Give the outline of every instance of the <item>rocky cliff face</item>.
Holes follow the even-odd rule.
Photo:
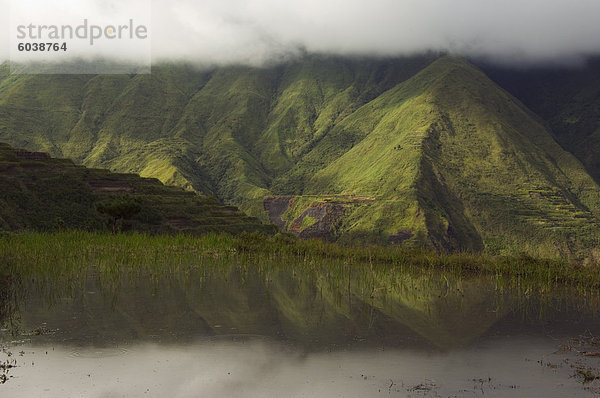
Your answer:
[[[294,200],[294,196],[269,196],[264,199],[263,202],[264,209],[268,216],[270,222],[275,225],[281,230],[286,230],[286,221],[282,217],[288,210],[290,206]]]
[[[365,206],[373,202],[374,198],[365,198],[348,195],[333,195],[323,198],[295,196],[270,196],[265,198],[263,202],[265,210],[269,217],[270,222],[278,226],[281,231],[290,232],[303,238],[320,238],[330,240],[338,238],[337,231],[347,213],[358,206]],[[411,232],[399,232],[398,235],[390,236],[389,243],[398,243],[413,236]]]

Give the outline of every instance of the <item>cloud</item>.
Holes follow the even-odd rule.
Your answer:
[[[433,50],[487,58],[498,62],[539,63],[578,59],[585,56],[600,53],[600,25],[596,22],[600,11],[600,1],[594,0],[283,0],[153,0],[151,4],[152,22],[150,27],[153,62],[176,59],[204,63],[222,63],[239,62],[255,64],[287,57],[304,51],[354,55],[401,55]],[[131,18],[150,9],[150,0],[107,1],[93,0],[62,0],[57,3],[76,3],[79,15],[102,20]],[[1,0],[25,5],[42,16],[45,24],[61,19],[62,12],[55,2],[40,0]],[[122,48],[106,51],[110,56],[133,57],[135,52]],[[7,40],[3,39],[0,48],[0,56],[7,56]]]

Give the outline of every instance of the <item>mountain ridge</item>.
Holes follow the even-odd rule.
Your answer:
[[[313,56],[269,68],[227,67],[201,72],[181,65],[153,69],[152,76],[78,76],[72,77],[6,76],[0,80],[0,140],[32,149],[47,150],[73,157],[77,162],[156,177],[164,182],[216,196],[267,222],[271,218],[265,211],[265,197],[291,197],[286,210],[274,219],[302,236],[312,230],[337,241],[388,242],[430,246],[439,250],[488,250],[494,253],[527,252],[538,255],[579,256],[583,250],[598,246],[600,189],[579,160],[556,143],[554,133],[543,124],[545,120],[493,81],[481,69],[461,58],[428,56],[398,59],[349,59]],[[50,102],[46,92],[60,92],[59,97]],[[31,90],[32,86],[46,85],[46,90]],[[44,115],[51,109],[58,115]],[[373,198],[357,202],[356,197]]]

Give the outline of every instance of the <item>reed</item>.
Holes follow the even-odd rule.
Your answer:
[[[32,232],[3,235],[0,239],[0,263],[5,274],[18,274],[22,276],[61,275],[73,275],[92,267],[114,273],[131,270],[159,273],[206,264],[229,266],[233,263],[271,268],[288,267],[297,267],[299,273],[314,271],[340,276],[352,270],[382,270],[444,271],[460,276],[490,275],[544,286],[565,285],[591,289],[600,287],[600,267],[581,263],[536,258],[523,254],[512,257],[494,256],[484,253],[464,253],[442,254],[421,249],[408,249],[386,246],[348,247],[316,240],[303,240],[284,234],[266,236],[256,233],[245,233],[238,236],[210,233],[201,236],[175,235],[148,235],[139,233],[113,234],[97,232],[65,231],[52,233]]]

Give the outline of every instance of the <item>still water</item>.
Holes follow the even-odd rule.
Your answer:
[[[597,298],[581,292],[524,286],[517,281],[501,281],[496,278],[450,276],[436,273],[379,269],[367,271],[348,269],[343,272],[286,267],[270,268],[234,265],[207,269],[203,267],[161,273],[100,271],[92,266],[76,276],[7,278],[1,286],[3,302],[0,313],[4,325],[0,337],[2,345],[0,397],[454,397],[600,397],[600,382],[595,379],[600,363],[600,321]]]

